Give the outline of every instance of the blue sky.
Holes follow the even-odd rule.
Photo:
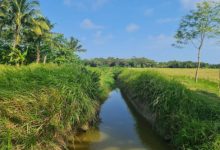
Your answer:
[[[43,12],[55,25],[54,31],[62,33],[67,37],[73,36],[79,39],[88,52],[79,55],[83,58],[106,57],[115,57],[126,58],[135,56],[136,57],[146,57],[157,61],[180,60],[182,61],[189,60],[195,61],[197,52],[196,50],[189,46],[188,46],[183,49],[178,49],[171,46],[174,41],[173,37],[177,28],[178,28],[179,20],[191,9],[195,8],[195,3],[200,0],[40,0],[41,4],[41,8]],[[212,63],[220,63],[220,44],[213,40],[209,40],[204,48],[202,55],[202,61]]]

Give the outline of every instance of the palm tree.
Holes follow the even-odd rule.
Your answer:
[[[50,31],[52,27],[52,24],[51,26],[50,22],[48,22],[50,21],[43,17],[39,17],[41,18],[37,18],[32,21],[32,31],[34,34],[35,35],[33,39],[36,46],[36,63],[38,64],[40,61],[41,53],[40,49],[41,47],[41,43],[46,41],[46,42],[50,40],[51,39],[51,35]]]
[[[28,30],[30,30],[31,25],[34,18],[41,16],[39,9],[38,11],[39,3],[37,0],[8,0],[9,5],[8,9],[9,11],[8,15],[11,21],[10,23],[11,29],[13,32],[12,52],[10,54],[11,59],[9,59],[17,65],[19,65],[19,63],[22,63],[24,54],[22,52],[18,47],[21,42],[22,36],[23,36],[25,31]],[[22,58],[19,57],[23,56],[22,57]]]
[[[8,16],[9,12],[8,8],[9,6],[9,2],[6,0],[1,0],[0,3],[0,37],[2,37],[2,32],[4,27],[8,24],[9,24],[9,20],[10,20]]]
[[[14,24],[14,38],[13,49],[17,48],[16,47],[20,42],[22,33],[25,29],[26,28],[30,27],[31,21],[35,18],[41,15],[38,9],[36,8],[39,6],[39,2],[36,0],[10,0],[10,9],[12,17],[12,24]]]
[[[70,49],[74,51],[72,52],[85,52],[86,50],[87,49],[83,49],[82,45],[81,45],[79,40],[78,40],[73,37],[71,37],[69,43],[68,44]]]

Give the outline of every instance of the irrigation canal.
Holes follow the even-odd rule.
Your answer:
[[[126,102],[118,88],[110,93],[109,97],[102,106],[100,114],[101,121],[97,128],[91,129],[85,133],[76,138],[75,145],[76,150],[170,150],[169,146],[152,130],[152,128],[144,118],[138,114],[130,104]]]

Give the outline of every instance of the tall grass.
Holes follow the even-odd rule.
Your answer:
[[[17,68],[5,66],[1,66],[0,77],[0,149],[62,149],[66,147],[65,140],[68,133],[72,134],[72,132],[76,131],[79,127],[88,122],[93,122],[96,118],[96,112],[99,106],[101,94],[103,89],[100,84],[100,77],[97,73],[90,71],[79,65],[59,66],[50,64],[45,66],[33,65],[30,66]]]
[[[170,78],[164,77],[153,71],[139,71],[129,69],[131,70],[124,70],[119,76],[119,85],[122,90],[133,103],[143,107],[142,111],[149,110],[150,115],[153,116],[153,124],[155,128],[161,136],[170,141],[177,149],[186,150],[220,150],[220,103],[219,98],[215,98],[211,97],[207,94],[202,94],[195,91],[192,91],[184,85],[177,81]]]
[[[89,70],[98,74],[99,74],[100,78],[101,90],[100,95],[100,99],[105,100],[107,98],[108,94],[111,90],[115,88],[115,78],[114,80],[116,73],[117,69],[113,68],[104,67],[96,68],[88,67]]]

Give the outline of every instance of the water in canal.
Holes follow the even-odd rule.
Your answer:
[[[117,89],[110,93],[109,97],[105,103],[102,106],[100,114],[101,122],[97,128],[92,129],[76,138],[75,147],[76,145],[76,150],[169,150],[167,144],[158,136],[156,134],[152,129],[150,125],[138,114],[130,104],[125,101],[119,89]]]

